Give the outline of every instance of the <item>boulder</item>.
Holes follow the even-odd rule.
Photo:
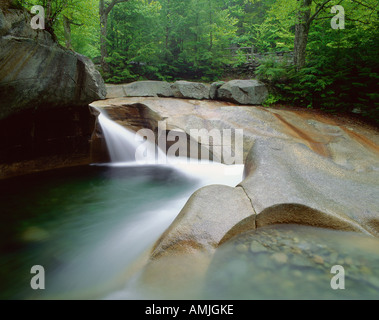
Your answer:
[[[132,96],[141,97],[172,97],[173,93],[170,84],[166,82],[160,81],[140,81],[138,82],[134,82],[123,86],[126,96],[134,97]]]
[[[107,84],[106,86],[107,94],[106,98],[109,99],[121,98],[126,97],[126,94],[124,89],[124,85],[117,85]]]
[[[218,91],[221,86],[225,84],[225,82],[223,81],[219,81],[211,84],[210,91],[210,99],[215,100],[217,100],[218,96]]]
[[[268,95],[268,90],[264,84],[256,80],[232,80],[223,85],[218,89],[217,93],[218,99],[232,102],[237,103],[244,105],[261,105],[266,99]]]
[[[201,100],[204,99],[209,99],[210,97],[210,85],[208,84],[200,83],[185,81],[178,81],[171,85],[171,89],[173,90],[174,97],[178,98],[193,99]]]
[[[62,47],[53,41],[49,33],[42,31],[37,32],[30,27],[30,16],[25,10],[9,10],[0,13],[0,61],[2,61],[0,72],[0,119],[4,119],[10,115],[27,109],[52,108],[83,106],[97,100],[104,99],[106,95],[105,85],[101,76],[90,59]]]
[[[107,99],[119,98],[126,97],[173,97],[174,94],[169,83],[161,81],[139,81],[127,84],[113,85],[106,85],[107,89]]]
[[[96,124],[96,116],[91,113],[88,104],[96,100],[104,99],[106,95],[106,90],[103,79],[90,59],[65,48],[56,43],[48,32],[39,30],[33,30],[30,25],[31,16],[26,10],[12,9],[0,10],[0,158],[0,179],[21,174],[70,166],[88,164],[92,162],[91,155],[91,138]]]
[[[156,290],[156,298],[168,285],[175,285],[179,288],[174,297],[181,297],[180,288],[203,289],[196,286],[196,279],[205,284],[209,275],[207,271],[215,253],[238,237],[251,232],[253,237],[248,244],[239,243],[235,246],[238,253],[262,254],[262,248],[270,243],[255,244],[255,234],[270,229],[275,231],[290,225],[297,225],[314,231],[315,236],[333,232],[338,235],[344,232],[349,236],[354,233],[367,239],[379,237],[379,160],[379,135],[377,129],[314,111],[308,110],[291,111],[257,107],[236,106],[231,103],[220,101],[202,101],[156,98],[126,98],[118,100],[100,101],[95,105],[117,110],[116,104],[123,109],[139,106],[134,112],[137,116],[137,109],[145,115],[149,109],[155,113],[155,118],[165,119],[168,128],[188,134],[193,129],[243,129],[243,150],[245,162],[245,178],[236,188],[221,186],[207,186],[194,194],[173,223],[155,244],[148,263],[143,271],[143,283],[153,285]],[[286,258],[273,252],[274,261],[282,263]],[[315,251],[317,266],[323,251]],[[232,263],[235,259],[227,257]],[[294,238],[302,240],[300,236]]]
[[[167,299],[196,298],[202,288],[206,271],[211,261],[212,256],[225,232],[240,220],[255,214],[251,207],[250,202],[242,188],[234,188],[218,185],[206,187],[198,191],[189,200],[182,211],[173,223],[157,242],[153,250],[150,260],[143,270],[142,276],[142,282],[144,286],[148,287],[148,291],[153,294],[150,298],[163,297]]]

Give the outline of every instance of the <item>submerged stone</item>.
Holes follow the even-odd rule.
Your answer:
[[[379,293],[378,284],[379,274],[376,266],[379,261],[379,240],[374,238],[357,233],[334,231],[325,229],[292,225],[275,225],[244,233],[226,242],[217,251],[206,274],[206,283],[205,296],[217,299],[376,299]],[[245,264],[245,272],[241,269],[235,270],[232,280],[226,275],[231,273],[230,262],[236,258],[233,248],[236,243],[260,243],[268,246],[267,252],[256,255],[246,255]],[[336,265],[330,254],[324,254],[322,245],[344,256],[345,263],[341,265],[344,269],[344,277],[346,290],[334,290],[331,286],[331,281],[333,276],[332,267]],[[308,244],[308,250],[298,254],[293,254],[291,247],[282,243],[286,240],[293,239],[293,234],[302,242]],[[274,238],[278,240],[278,247],[272,246]],[[363,263],[366,272],[362,273],[363,268],[356,268]],[[215,281],[217,276],[217,290],[215,290]],[[277,238],[278,230],[281,236]],[[354,262],[349,265],[345,262]]]

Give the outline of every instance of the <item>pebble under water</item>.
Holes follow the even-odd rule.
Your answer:
[[[218,249],[207,273],[203,298],[226,299],[375,299],[379,299],[379,239],[351,232],[344,232],[297,225],[275,225],[244,233],[230,240]],[[345,274],[345,289],[334,290],[331,286],[332,278],[341,273],[331,272],[334,265],[343,266]],[[339,278],[335,281],[339,285]]]

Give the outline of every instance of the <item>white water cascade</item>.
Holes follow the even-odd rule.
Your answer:
[[[149,141],[145,141],[137,134],[118,124],[109,118],[105,110],[100,108],[95,108],[100,114],[98,118],[99,123],[102,128],[107,147],[110,155],[111,161],[107,166],[113,166],[117,167],[124,166],[153,165],[173,168],[193,178],[197,178],[201,180],[203,186],[217,183],[234,187],[243,180],[243,175],[244,165],[226,165],[206,160],[198,160],[183,158],[169,157],[154,143]],[[143,161],[141,161],[141,154],[144,152]]]
[[[135,161],[135,152],[138,146],[137,142],[135,140],[135,135],[132,131],[128,130],[115,122],[111,120],[106,116],[104,111],[98,110],[101,112],[98,118],[98,120],[103,131],[104,137],[105,138],[111,161],[115,163],[126,162],[126,163]]]
[[[118,124],[109,118],[105,110],[96,108],[100,113],[98,120],[103,132],[110,158],[113,164],[155,164],[159,161],[166,160],[166,155],[152,142],[148,141],[144,141],[144,139],[132,131]]]
[[[134,217],[126,219],[124,223],[119,226],[119,230],[112,232],[112,236],[102,243],[101,247],[87,254],[92,256],[87,260],[94,260],[100,256],[110,261],[118,261],[120,256],[126,258],[124,252],[128,252],[127,262],[123,261],[120,265],[129,265],[140,255],[147,251],[175,219],[191,195],[197,190],[208,185],[217,184],[227,185],[233,187],[242,181],[244,165],[229,166],[219,163],[201,160],[197,161],[188,161],[188,159],[179,158],[171,159],[167,158],[168,162],[157,161],[155,154],[147,164],[146,169],[152,170],[151,176],[173,169],[177,176],[184,176],[189,181],[190,185],[184,193],[172,197],[164,206],[148,208]],[[119,125],[107,117],[104,110],[98,109],[100,113],[99,122],[102,128],[111,158],[111,163],[101,165],[115,168],[126,167],[142,170],[143,166],[135,160],[136,151],[144,142],[136,138],[136,134]],[[105,298],[118,299],[136,298],[126,283],[125,290],[110,292]],[[159,150],[156,154],[161,159],[163,151]],[[149,202],[149,194],[144,201]]]

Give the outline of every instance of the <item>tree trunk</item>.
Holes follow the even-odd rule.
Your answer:
[[[45,30],[50,33],[52,37],[55,42],[58,42],[58,40],[55,34],[53,26],[54,24],[53,17],[52,0],[47,0],[47,1],[44,5],[46,6],[45,13]]]
[[[294,55],[294,63],[297,69],[298,70],[304,67],[306,59],[306,48],[308,40],[308,36],[310,27],[310,23],[311,9],[312,0],[302,0],[301,8],[298,13],[298,20],[295,29]]]
[[[69,49],[73,50],[71,39],[71,20],[65,16],[63,16],[64,31],[65,43],[67,49]]]
[[[100,30],[101,32],[100,37],[100,41],[101,63],[101,67],[104,74],[109,74],[110,72],[110,68],[107,62],[106,61],[107,56],[108,58],[107,45],[107,32],[108,14],[107,9],[106,11],[104,0],[100,0],[99,6],[100,24]]]
[[[101,35],[100,36],[100,40],[101,62],[101,66],[104,74],[110,74],[110,69],[109,65],[106,61],[107,56],[108,58],[107,41],[107,32],[108,16],[109,14],[116,4],[129,1],[130,0],[113,0],[107,5],[106,5],[104,0],[100,0],[99,3],[100,26]]]
[[[210,31],[210,36],[209,34],[210,39],[209,50],[211,51],[213,47],[213,20],[212,9],[213,11],[212,4],[211,0],[209,0],[209,15]]]

